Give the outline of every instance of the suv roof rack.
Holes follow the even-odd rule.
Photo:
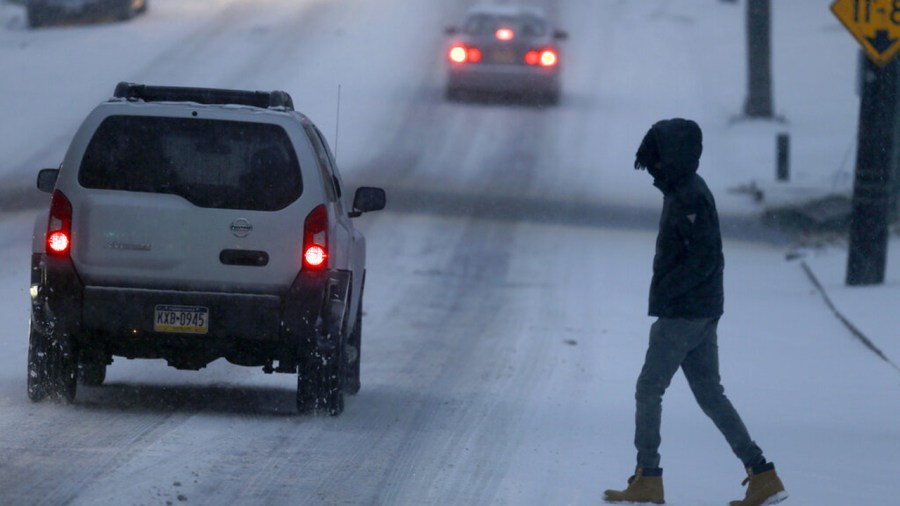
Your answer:
[[[225,104],[245,105],[262,108],[284,108],[290,110],[294,109],[291,96],[285,91],[276,90],[269,92],[190,87],[156,86],[124,82],[119,82],[115,89],[114,97],[129,100],[142,100],[146,102],[162,101],[175,102],[193,102],[210,105]]]

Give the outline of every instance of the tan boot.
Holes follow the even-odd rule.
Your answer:
[[[767,506],[775,504],[787,499],[788,495],[772,464],[770,463],[756,469],[747,468],[748,476],[743,482],[744,486],[748,484],[745,497],[743,500],[730,501],[730,506]]]
[[[604,491],[604,501],[615,503],[621,502],[665,504],[662,478],[661,474],[653,476],[645,476],[643,468],[637,468],[634,475],[629,478],[628,482],[628,486],[624,491],[608,490]]]

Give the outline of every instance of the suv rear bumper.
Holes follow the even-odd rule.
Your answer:
[[[277,360],[278,371],[293,372],[304,353],[312,348],[329,346],[328,336],[343,333],[344,314],[334,315],[346,307],[351,275],[347,270],[301,271],[286,293],[276,295],[136,289],[132,288],[84,286],[70,259],[34,254],[32,261],[32,286],[37,287],[33,302],[33,311],[59,331],[70,335],[82,356],[114,355],[130,358],[164,358],[172,367],[197,370],[216,359],[223,358],[238,365],[269,366]],[[154,331],[156,305],[202,306],[209,309],[209,330],[205,335]]]
[[[85,286],[83,292],[82,327],[88,332],[111,334],[119,336],[131,336],[157,334],[177,334],[173,332],[155,332],[154,327],[155,307],[160,305],[199,306],[208,309],[210,314],[208,333],[194,335],[193,340],[202,340],[209,336],[215,339],[246,339],[256,341],[270,341],[278,339],[281,319],[281,297],[273,295],[262,295],[192,292]]]

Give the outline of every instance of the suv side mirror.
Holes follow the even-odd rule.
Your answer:
[[[36,185],[39,190],[46,193],[52,193],[55,187],[59,172],[59,169],[41,169],[38,174]]]
[[[459,28],[455,26],[447,26],[444,31],[446,35],[455,35],[459,32]]]
[[[357,217],[366,212],[381,210],[385,207],[386,201],[386,196],[385,192],[382,188],[370,187],[361,187],[356,190],[353,202],[353,211],[349,213],[349,217]]]
[[[553,37],[558,40],[564,40],[568,39],[568,34],[566,31],[562,30],[555,30],[553,34]]]

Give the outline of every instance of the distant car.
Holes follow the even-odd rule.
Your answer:
[[[146,11],[149,0],[25,0],[29,27],[35,28],[50,23],[73,19],[84,19],[96,17],[106,17],[110,16],[116,19],[125,20],[132,18],[138,13]]]
[[[543,9],[520,5],[478,5],[469,10],[461,27],[454,26],[447,28],[446,32],[451,38],[447,51],[448,69],[446,95],[448,99],[456,99],[465,91],[512,93],[537,97],[549,103],[557,103],[560,96],[560,75],[561,59],[559,42],[568,37],[567,32],[552,28]]]
[[[48,209],[37,217],[34,228],[27,388],[30,399],[74,400],[77,383],[100,386],[113,357],[163,359],[176,369],[198,370],[221,357],[236,365],[261,367],[264,372],[297,373],[297,409],[301,412],[320,410],[337,416],[343,409],[345,392],[352,394],[360,389],[360,351],[366,264],[366,239],[354,226],[352,218],[385,207],[385,194],[381,188],[359,187],[350,203],[332,154],[317,126],[295,109],[288,93],[154,86],[119,83],[112,98],[96,106],[76,132],[59,169],[40,170],[37,188],[51,194]]]

